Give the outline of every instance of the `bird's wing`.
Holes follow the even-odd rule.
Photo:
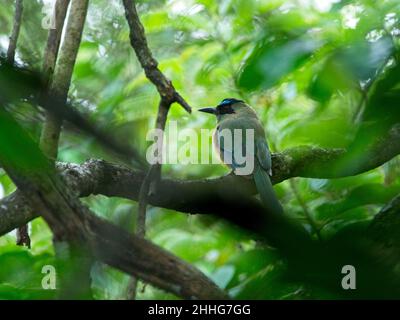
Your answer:
[[[264,170],[266,170],[271,176],[272,174],[272,167],[271,154],[267,143],[264,137],[257,137],[256,140],[256,154],[258,161]]]
[[[227,165],[233,169],[240,167],[234,158],[235,151],[234,145],[233,143],[229,143],[225,140],[223,135],[221,132],[222,129],[218,126],[214,134],[214,143],[218,153],[222,161]]]
[[[246,155],[246,129],[254,129],[254,156],[263,169],[271,175],[271,154],[267,143],[265,137],[264,129],[258,119],[251,118],[247,119],[240,119],[230,118],[232,119],[221,122],[217,128],[214,137],[214,141],[221,158],[223,162],[235,169],[240,167],[244,167],[246,164],[238,164],[238,161],[235,161],[234,156],[237,154],[238,150],[234,150],[240,146],[242,155]],[[242,129],[242,135],[241,144],[235,147],[235,143],[225,143],[221,133],[221,131],[225,129],[230,130],[233,137],[234,133],[234,129]],[[227,163],[227,158],[232,160],[232,164]]]

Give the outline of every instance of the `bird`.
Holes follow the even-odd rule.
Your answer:
[[[232,169],[235,175],[246,163],[238,163],[237,154],[245,155],[247,150],[250,154],[250,158],[246,158],[246,161],[253,160],[252,172],[249,176],[253,178],[262,203],[269,213],[280,215],[283,214],[283,209],[276,195],[271,182],[272,170],[272,166],[271,155],[263,126],[256,113],[251,107],[242,100],[231,98],[225,98],[215,107],[209,107],[198,109],[198,111],[215,115],[217,119],[217,125],[213,137],[214,146],[219,154],[222,161]],[[235,142],[231,143],[226,143],[226,136],[223,135],[224,130],[230,132],[233,140],[237,139],[234,132],[239,128],[242,138]],[[249,128],[253,133],[253,139],[248,141],[244,136]],[[252,142],[253,149],[247,145],[249,141]],[[239,148],[240,150],[234,149]]]

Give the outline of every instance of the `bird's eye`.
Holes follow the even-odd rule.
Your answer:
[[[220,105],[217,107],[219,115],[220,114],[229,114],[234,113],[234,111],[231,104],[226,104],[224,105]]]

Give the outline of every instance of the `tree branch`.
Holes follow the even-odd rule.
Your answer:
[[[44,86],[47,90],[51,81],[55,68],[59,50],[64,23],[70,0],[57,0],[55,6],[55,29],[50,29],[48,35],[46,47],[44,54],[43,71],[43,76],[45,84]]]
[[[160,100],[156,124],[156,128],[164,131],[170,106],[175,102],[179,103],[186,111],[190,113],[191,109],[187,102],[180,96],[173,86],[171,81],[167,79],[158,67],[158,63],[152,54],[148,46],[143,25],[141,23],[136,8],[134,0],[123,0],[126,18],[130,29],[130,41],[132,46],[141,65],[145,72],[146,76],[156,87],[160,96]],[[146,213],[149,191],[155,188],[161,176],[161,160],[160,163],[153,164],[149,169],[141,185],[139,196],[139,205],[136,231],[138,236],[143,237],[145,236]],[[136,296],[137,283],[137,279],[132,278],[128,287],[128,298],[132,299]],[[163,141],[158,141],[158,150],[162,150]]]
[[[216,214],[249,229],[257,230],[260,224],[265,218],[263,208],[253,196],[257,192],[252,181],[238,176],[228,175],[223,177],[197,180],[185,180],[163,179],[159,183],[158,192],[149,196],[149,204],[186,213],[211,214]],[[381,145],[373,148],[377,153],[369,159],[369,163],[360,163],[360,167],[353,166],[351,170],[343,168],[341,172],[332,170],[337,162],[345,157],[347,153],[345,149],[327,149],[309,146],[295,147],[272,155],[273,176],[271,181],[275,184],[293,177],[336,178],[359,174],[377,167],[388,161],[400,152],[400,126],[396,125],[383,137],[379,141]],[[73,164],[59,164],[58,168],[62,171],[68,183],[82,196],[94,194],[138,200],[141,185],[144,178],[144,172],[129,169],[123,166],[108,163],[101,160],[90,160],[81,165]],[[38,214],[27,207],[27,202],[17,193],[13,193],[0,201],[0,235],[8,232],[22,224],[35,218]],[[251,213],[244,217],[243,212]]]
[[[64,23],[70,1],[68,0],[57,0],[54,7],[55,28],[49,31],[46,48],[44,55],[43,70],[43,90],[40,94],[40,102],[43,107],[48,107],[48,104],[56,102],[60,106],[64,106],[67,101],[67,97],[74,67],[80,44],[88,7],[88,0],[81,1],[73,0],[68,20],[67,27],[62,49],[58,60],[59,50]],[[91,298],[90,279],[91,259],[78,251],[68,257],[68,263],[69,267],[67,271],[62,273],[61,281],[64,281],[60,297],[63,298]],[[40,148],[47,157],[53,161],[57,159],[59,139],[62,123],[62,119],[58,118],[50,111],[46,109],[45,114],[45,118],[40,139]],[[55,240],[54,245],[57,257],[65,261],[64,255],[58,253],[64,246]],[[76,278],[80,283],[79,287],[73,287],[65,275]],[[47,100],[48,96],[52,97],[54,101]]]
[[[136,233],[137,236],[144,238],[146,231],[146,213],[148,202],[149,192],[156,192],[156,188],[161,178],[161,170],[163,143],[163,138],[159,138],[161,141],[157,141],[159,161],[150,167],[141,185],[139,193]],[[160,129],[164,132],[168,114],[171,105],[161,97],[159,105],[156,123],[156,129]],[[138,282],[136,278],[131,278],[128,288],[127,296],[129,300],[135,299],[137,291],[137,286]]]
[[[15,5],[15,11],[13,27],[11,34],[10,39],[9,45],[7,51],[7,59],[10,64],[13,64],[15,59],[15,53],[18,39],[20,31],[22,18],[23,8],[23,0],[16,0]]]
[[[7,61],[11,64],[13,64],[15,60],[15,55],[17,43],[19,36],[22,19],[23,7],[23,0],[16,0],[15,5],[15,11],[13,27],[7,52]],[[16,244],[20,246],[26,245],[29,249],[31,246],[31,238],[30,240],[28,225],[21,225],[16,231]]]
[[[120,228],[95,216],[90,210],[81,204],[75,193],[74,189],[68,187],[56,171],[51,161],[43,155],[36,145],[17,123],[4,109],[0,107],[0,127],[6,127],[11,137],[0,139],[0,162],[13,181],[35,211],[40,213],[46,221],[51,229],[55,238],[59,241],[68,241],[71,252],[81,252],[141,279],[184,298],[191,299],[220,299],[227,298],[226,294],[222,291],[203,274],[192,266],[146,240],[132,235]],[[24,148],[31,155],[29,159],[20,157],[20,153],[14,151],[13,146]]]
[[[148,46],[144,29],[137,12],[135,2],[132,0],[123,0],[123,4],[125,8],[125,14],[130,30],[130,41],[132,46],[141,65],[145,72],[146,76],[156,87],[160,95],[164,101],[168,102],[169,105],[176,102],[182,106],[187,112],[191,113],[191,108],[189,105],[180,95],[175,89],[171,81],[165,77],[165,75],[159,70],[157,61],[153,56]]]
[[[80,44],[88,6],[88,0],[73,0],[71,6],[65,37],[58,61],[54,72],[54,76],[51,82],[49,94],[57,98],[57,103],[63,106],[66,102],[74,67]],[[53,159],[57,159],[59,137],[62,123],[62,120],[51,113],[46,112],[46,120],[42,132],[41,140],[40,144],[42,149],[46,155]],[[50,50],[44,57],[49,60],[44,62],[45,74],[48,77],[50,68],[54,66],[62,30],[63,23],[68,5],[68,1],[64,1],[57,3],[56,10],[56,29],[53,34],[49,34],[47,49]]]
[[[303,262],[309,268],[308,262],[313,261],[320,255],[329,253],[328,249],[316,247],[301,230],[284,219],[275,219],[265,216],[265,211],[261,205],[252,195],[256,192],[251,179],[229,175],[218,178],[189,181],[168,179],[162,179],[157,189],[158,193],[149,195],[149,203],[154,205],[189,213],[202,213],[215,214],[243,227],[259,233],[285,253],[296,263]],[[111,164],[101,160],[90,160],[81,165],[71,164],[58,164],[58,167],[70,189],[74,190],[82,196],[93,194],[102,194],[108,196],[117,196],[137,200],[145,174],[140,171],[131,170],[123,166]],[[360,168],[352,167],[353,171],[347,170],[333,172],[321,170],[331,167],[338,161],[346,156],[346,150],[315,148],[317,147],[298,147],[273,155],[274,176],[272,180],[276,183],[295,176],[314,177],[319,173],[323,177],[341,177],[345,174],[355,174],[360,173]],[[3,199],[0,203],[0,235],[35,217],[39,211],[32,210],[27,201],[17,192]],[[395,126],[388,133],[382,147],[374,146],[375,150],[381,150],[398,145],[396,141],[389,139],[399,140],[400,130]],[[389,152],[383,152],[376,154],[373,158],[375,162],[370,161],[368,170],[380,165],[389,160],[394,151]],[[304,250],[299,253],[298,245],[304,245]],[[100,242],[107,239],[100,235],[103,230],[99,232]],[[154,284],[153,279],[141,278]],[[334,245],[332,250],[338,250],[338,245]],[[368,168],[362,162],[362,168]],[[124,266],[120,270],[128,270]]]

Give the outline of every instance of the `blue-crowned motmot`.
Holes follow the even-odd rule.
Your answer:
[[[264,129],[254,110],[243,101],[232,98],[223,99],[217,107],[211,107],[199,109],[199,111],[214,114],[217,118],[217,126],[214,135],[214,143],[219,154],[222,160],[235,171],[240,165],[236,158],[238,154],[243,155],[247,152],[251,152],[250,156],[252,160],[253,176],[256,186],[263,204],[270,213],[280,214],[284,211],[276,196],[270,178],[271,172],[271,156],[266,138]],[[225,140],[226,136],[221,133],[228,131],[233,139],[237,139],[235,134],[238,128],[241,133],[242,137],[239,141],[239,146],[235,142],[227,144]],[[243,138],[249,128],[253,133],[251,142],[252,148],[246,145],[248,141]],[[229,161],[225,160],[229,154]],[[238,148],[242,150],[234,150]]]

